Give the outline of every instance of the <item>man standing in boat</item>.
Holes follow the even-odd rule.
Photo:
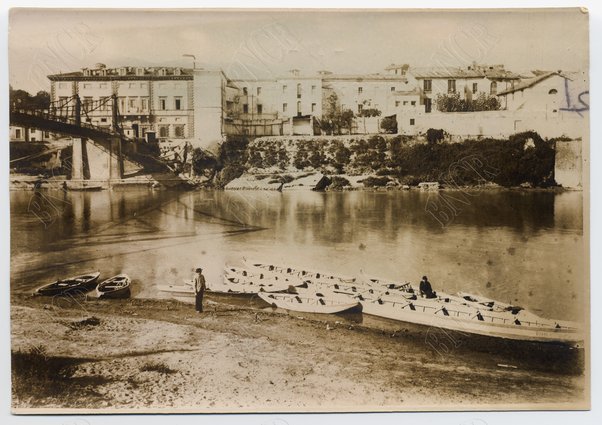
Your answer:
[[[427,276],[423,276],[419,286],[420,292],[420,297],[424,296],[427,298],[436,298],[436,293],[432,290],[432,286],[428,280]]]
[[[206,288],[205,278],[202,273],[202,268],[195,269],[196,275],[194,279],[195,293],[195,308],[198,314],[203,311],[203,305],[202,307],[204,293]]]

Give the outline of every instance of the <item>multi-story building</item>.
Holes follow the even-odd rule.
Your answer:
[[[437,96],[442,95],[458,94],[463,99],[471,99],[483,93],[489,96],[495,96],[499,92],[512,88],[522,78],[517,74],[504,69],[504,65],[482,65],[474,63],[464,68],[458,67],[440,67],[418,68],[411,67],[406,64],[402,65],[392,65],[387,68],[388,72],[393,75],[402,74],[406,76],[410,85],[422,91],[421,104],[424,108],[425,113],[437,112],[436,104]]]
[[[222,118],[231,104],[232,90],[237,91],[229,82],[223,72],[173,67],[128,67],[108,68],[102,64],[97,64],[95,68],[69,73],[50,75],[51,87],[51,100],[56,107],[66,104],[72,96],[78,95],[82,104],[82,121],[95,125],[108,127],[112,125],[113,98],[117,99],[117,110],[121,127],[127,137],[138,138],[157,138],[161,141],[173,140],[183,142],[190,142],[195,145],[208,145],[220,141],[223,133]],[[195,131],[197,124],[200,131]]]
[[[396,115],[399,132],[411,132],[417,116],[435,111],[437,95],[458,93],[463,100],[484,93],[491,96],[510,89],[520,80],[518,75],[504,69],[502,65],[489,66],[473,64],[465,68],[413,68],[406,64],[388,66],[385,74],[343,75],[322,71],[314,75],[304,76],[294,69],[287,75],[271,79],[231,80],[221,71],[172,67],[125,67],[108,68],[102,64],[81,71],[48,76],[51,82],[51,101],[65,104],[73,95],[78,95],[82,103],[82,121],[101,126],[112,126],[112,99],[116,99],[120,124],[126,136],[136,138],[157,138],[162,142],[183,143],[188,142],[194,146],[211,147],[220,142],[225,135],[238,134],[257,135],[314,134],[329,105],[332,93],[336,95],[336,107],[342,110],[349,109],[362,120],[362,125],[356,125],[357,131],[379,132],[380,119]]]

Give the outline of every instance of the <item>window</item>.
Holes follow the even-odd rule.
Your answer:
[[[448,93],[455,93],[456,91],[456,80],[448,80]]]
[[[263,113],[263,109],[262,104],[257,104],[257,112],[258,114],[262,114]]]
[[[247,96],[248,94],[248,89],[247,87],[243,87],[243,95]]]
[[[316,110],[316,105],[317,107],[316,103],[312,103],[311,106],[311,111],[313,114]]]
[[[311,91],[312,95],[315,94],[316,89],[316,85],[312,85],[311,87]]]
[[[550,90],[549,90],[548,94],[552,95],[557,94],[557,90],[556,89],[552,89]]]
[[[358,87],[358,94],[362,94],[363,92],[363,87]]]
[[[432,109],[432,99],[428,98],[425,98],[424,102],[425,108],[425,113],[430,113]]]
[[[297,98],[301,98],[302,90],[300,82],[298,85],[297,83]]]
[[[128,84],[128,88],[133,89],[131,88],[136,88],[136,83],[131,82]]]
[[[131,96],[128,100],[128,111],[132,112],[136,111],[136,98],[131,98]]]
[[[261,94],[262,87],[261,89],[261,87],[257,87],[256,91],[258,96]]]
[[[284,113],[287,112],[288,105],[287,103],[283,103],[282,108],[282,110]]]
[[[425,79],[423,82],[423,88],[425,92],[431,92],[432,90],[432,80],[428,79],[429,80]]]
[[[15,134],[16,139],[20,139],[22,137],[21,134],[21,129],[16,129]]]
[[[282,88],[282,92],[285,93],[287,92],[287,87],[288,89],[287,85],[283,85]]]
[[[176,110],[181,110],[182,103],[182,99],[181,97],[177,97],[176,96],[174,105]]]
[[[148,111],[148,98],[146,97],[142,97],[141,100],[141,111]]]
[[[159,137],[165,138],[169,136],[169,126],[167,125],[160,125],[159,128]]]
[[[124,113],[126,110],[126,98],[124,97],[119,97],[118,102],[118,104],[119,112]]]
[[[399,107],[400,105],[400,101],[395,101],[395,107]]]
[[[102,118],[99,120],[103,123],[106,123],[107,122],[107,118]]]
[[[297,115],[301,116],[300,115],[302,114],[301,107],[301,103],[299,100],[297,103]]]
[[[473,83],[472,86],[472,93],[475,94],[477,93],[478,89],[478,83]]]
[[[358,113],[359,114],[361,114],[363,109],[363,105],[362,104],[358,104],[358,109],[357,107]]]
[[[178,125],[174,126],[174,133],[175,137],[180,138],[186,137],[185,136],[184,125]]]
[[[107,83],[100,83],[99,86],[100,89],[106,89],[107,87]]]
[[[88,89],[91,88],[91,84],[89,83],[84,83],[83,86],[84,89]]]
[[[408,105],[409,102],[407,101],[403,101],[403,105],[405,106]]]
[[[416,119],[412,118],[410,120],[410,125],[413,125],[411,126],[415,125],[415,120]]]
[[[159,109],[162,110],[166,110],[166,104],[167,98],[165,97],[160,97],[159,100]]]
[[[391,88],[390,86],[390,91],[393,92],[394,92],[396,88],[393,86]]]
[[[44,136],[42,137],[49,138],[50,136],[50,135],[49,131],[44,131]]]
[[[93,103],[93,99],[92,97],[86,96],[83,100],[83,109],[86,111],[90,111],[92,108]]]
[[[416,101],[411,101],[411,106],[416,106]]]
[[[244,114],[248,114],[248,104],[243,104],[243,112]]]
[[[493,81],[492,80],[490,87],[490,93],[491,95],[495,95],[497,92],[497,82]]]

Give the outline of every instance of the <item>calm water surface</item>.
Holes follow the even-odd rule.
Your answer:
[[[106,191],[90,193],[56,191],[11,192],[11,287],[13,291],[28,291],[53,279],[100,269],[102,278],[124,272],[134,278],[134,296],[157,297],[156,284],[178,283],[191,277],[194,267],[203,266],[208,281],[220,278],[225,264],[240,265],[243,258],[310,267],[351,275],[365,274],[417,283],[426,273],[434,287],[451,292],[465,290],[504,301],[516,302],[544,316],[579,321],[587,301],[584,267],[583,200],[580,192],[553,193],[547,192],[492,191],[471,193],[453,221],[443,226],[426,211],[426,206],[446,195],[411,191],[407,192],[285,193],[259,192],[230,192]]]

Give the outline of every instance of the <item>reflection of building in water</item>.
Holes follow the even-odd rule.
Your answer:
[[[563,229],[583,232],[583,197],[582,192],[566,192],[554,195],[554,226],[558,228]]]
[[[555,179],[556,183],[566,188],[577,189],[582,189],[582,177],[583,173],[582,166],[582,140],[571,140],[567,141],[556,141],[555,168]]]

